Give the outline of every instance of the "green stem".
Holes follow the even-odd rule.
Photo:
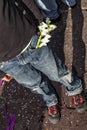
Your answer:
[[[41,41],[42,37],[42,35],[40,35],[37,42],[36,47],[36,49],[40,48]]]

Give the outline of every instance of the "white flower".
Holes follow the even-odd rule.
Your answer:
[[[44,38],[48,38],[47,39],[51,38],[51,35],[47,34]]]
[[[39,24],[41,25],[38,26],[39,32],[40,30],[40,35],[37,43],[36,48],[39,48],[43,46],[46,46],[47,44],[50,40],[51,36],[49,35],[51,31],[52,31],[57,28],[57,26],[50,23],[52,22],[48,19],[46,19],[46,23],[43,22]]]
[[[41,33],[42,36],[46,36],[48,33],[49,32],[48,29],[44,29]]]
[[[57,28],[57,26],[52,24],[51,24],[49,28],[49,32]]]
[[[38,25],[39,30],[42,30],[48,28],[48,25],[46,23],[42,22],[41,22],[39,26]]]
[[[46,46],[48,44],[44,43],[42,43],[38,46],[41,48],[42,46]]]
[[[47,44],[50,40],[48,39],[52,37],[51,36],[47,34],[41,41],[40,47],[43,46],[47,45]]]
[[[41,41],[41,43],[45,43],[45,44],[49,42],[50,40],[46,37],[44,37]]]

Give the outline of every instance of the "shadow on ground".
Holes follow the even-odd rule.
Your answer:
[[[56,90],[58,95],[60,98],[60,102],[63,104],[61,114],[61,120],[55,126],[51,124],[48,120],[47,116],[47,112],[43,102],[38,96],[38,95],[31,93],[29,89],[22,87],[14,80],[4,87],[2,95],[0,98],[0,128],[1,130],[5,130],[6,126],[6,124],[3,106],[6,102],[7,106],[7,110],[8,114],[14,113],[17,116],[15,125],[14,130],[62,130],[86,130],[87,128],[87,110],[84,114],[80,114],[76,113],[75,109],[68,109],[65,107],[66,103],[69,107],[70,101],[66,95],[66,93],[64,87],[59,84],[55,82],[52,82]],[[85,44],[82,38],[84,20],[82,11],[81,6],[81,0],[77,0],[78,4],[76,8],[71,10],[64,5],[65,4],[60,3],[60,9],[61,19],[57,24],[57,29],[53,32],[53,36],[49,45],[53,50],[59,56],[62,61],[68,65],[67,63],[70,63],[70,59],[65,57],[71,56],[72,58],[72,64],[70,65],[69,66],[72,71],[74,75],[78,75],[79,77],[83,79],[83,83],[84,83],[85,63],[85,52],[86,54]],[[72,35],[72,41],[71,39],[73,51],[69,51],[70,49],[70,37],[66,37],[67,41],[65,44],[66,28],[71,29],[70,31]],[[69,11],[70,11],[71,15],[71,20],[70,18],[68,22],[72,23],[72,28],[67,27],[67,19]],[[66,53],[64,50],[66,44],[67,46]]]

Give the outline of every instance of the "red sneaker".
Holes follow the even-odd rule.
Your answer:
[[[48,118],[51,123],[56,124],[60,119],[60,114],[57,104],[49,107],[48,108],[48,115],[49,117]]]
[[[87,101],[84,95],[82,94],[78,94],[70,97],[72,97],[72,102],[78,113],[82,113],[85,112],[86,108],[87,110]]]

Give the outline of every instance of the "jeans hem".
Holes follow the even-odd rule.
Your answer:
[[[57,100],[53,102],[48,105],[45,106],[50,107],[59,103],[58,102]]]
[[[69,96],[73,96],[79,94],[81,94],[82,90],[83,90],[82,85],[80,87],[75,89],[76,90],[71,91],[67,91],[67,95]]]

